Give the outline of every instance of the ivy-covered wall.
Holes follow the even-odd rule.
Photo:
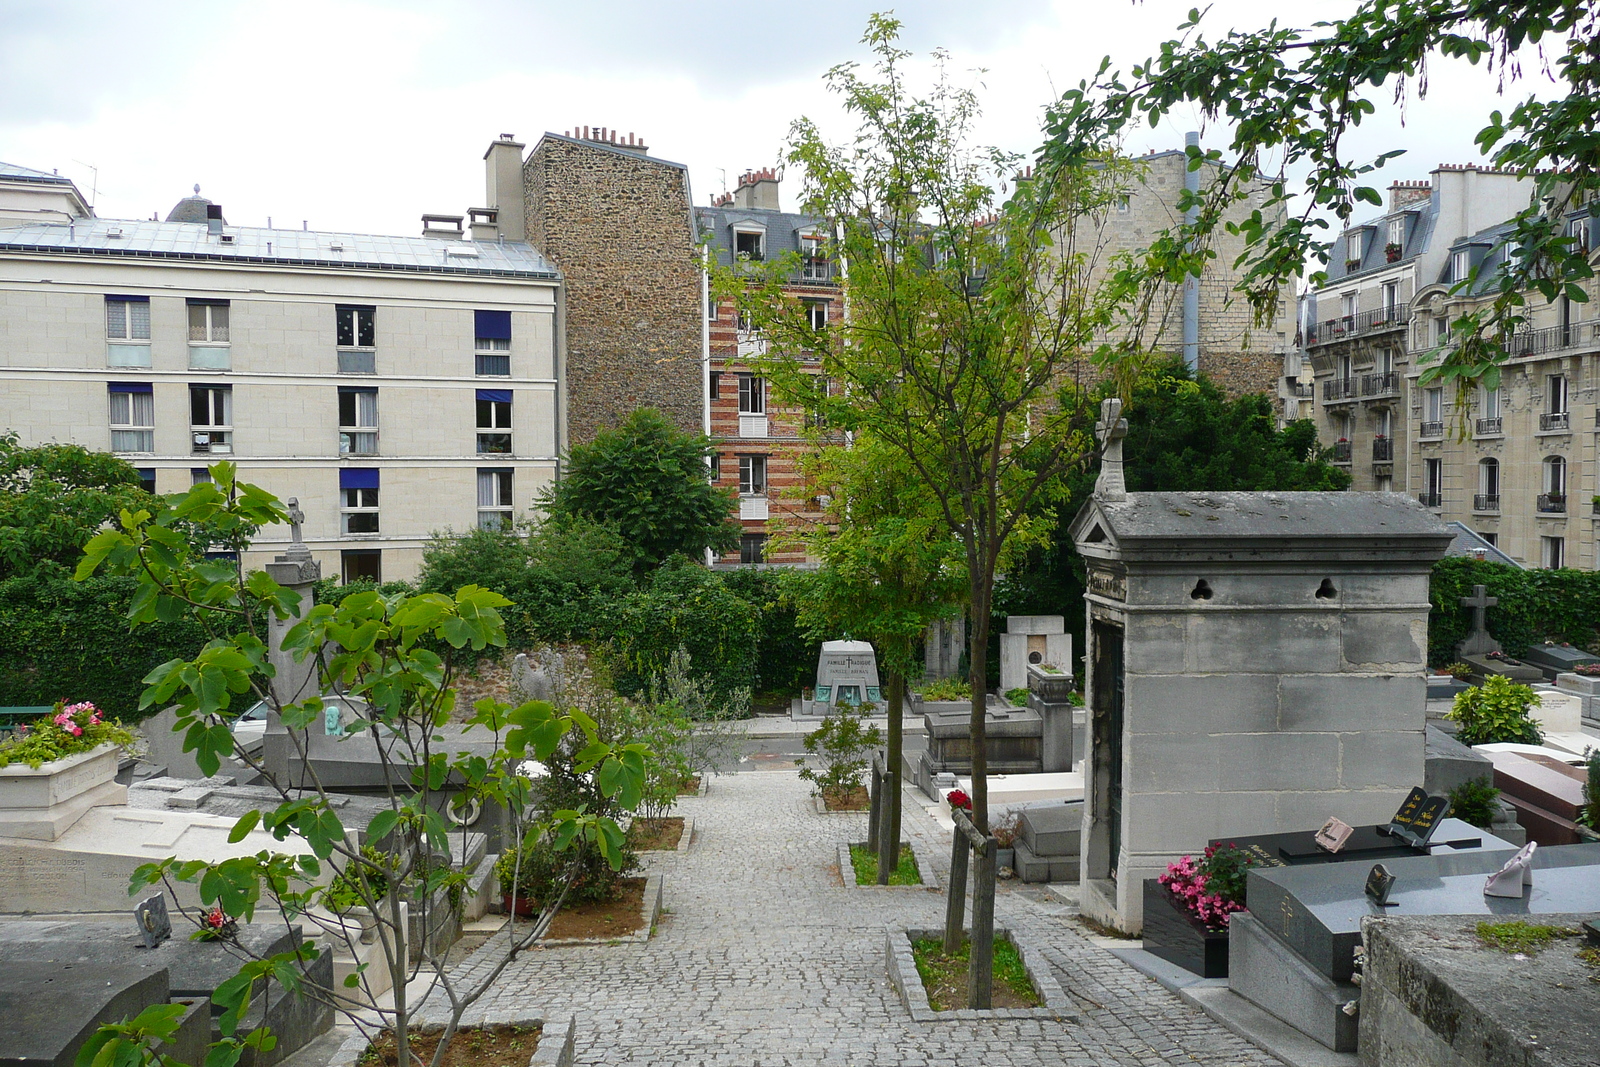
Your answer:
[[[1546,641],[1566,642],[1592,651],[1600,646],[1600,572],[1569,569],[1520,569],[1503,564],[1454,557],[1441,560],[1433,569],[1431,583],[1432,612],[1429,623],[1429,663],[1439,668],[1455,660],[1455,648],[1471,628],[1471,611],[1461,606],[1461,598],[1471,594],[1473,585],[1484,585],[1489,595],[1498,598],[1498,604],[1487,611],[1487,627],[1511,656],[1521,655],[1529,645]]]

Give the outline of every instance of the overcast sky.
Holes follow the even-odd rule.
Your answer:
[[[234,224],[291,226],[375,233],[418,234],[422,212],[459,213],[484,201],[483,150],[502,131],[532,145],[541,132],[602,125],[642,136],[657,156],[689,164],[696,203],[704,204],[746,169],[778,162],[790,120],[807,114],[840,140],[849,132],[820,77],[832,64],[867,56],[858,42],[868,13],[889,4],[847,0],[740,4],[647,0],[458,0],[454,3],[279,0],[275,3],[0,1],[0,160],[70,175],[105,217],[162,217],[196,182]],[[1107,0],[904,0],[896,6],[910,49],[947,48],[955,70],[982,88],[984,141],[1024,152],[1038,145],[1042,107],[1061,90],[1092,74],[1103,54],[1124,70],[1172,36],[1193,2]],[[1429,99],[1409,106],[1404,127],[1393,107],[1363,126],[1353,142],[1362,150],[1409,149],[1388,168],[1393,177],[1422,178],[1435,163],[1477,160],[1472,137],[1496,101],[1493,81],[1480,70],[1441,63],[1432,69]],[[1348,12],[1353,4],[1218,0],[1204,22],[1214,37],[1229,27],[1259,28],[1275,17],[1311,21]],[[1135,131],[1126,146],[1132,152],[1174,147],[1199,120],[1177,115],[1168,129]],[[1223,131],[1212,130],[1205,143],[1222,147]],[[797,189],[783,189],[784,207],[792,207]]]

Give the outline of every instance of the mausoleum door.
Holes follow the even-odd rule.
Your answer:
[[[1124,684],[1123,673],[1124,633],[1121,627],[1097,621],[1094,625],[1095,661],[1093,728],[1095,751],[1095,810],[1097,817],[1103,817],[1107,835],[1106,877],[1115,883],[1119,859],[1123,792]]]

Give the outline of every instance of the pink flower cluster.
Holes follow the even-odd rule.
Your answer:
[[[100,724],[102,720],[98,708],[90,702],[82,702],[77,704],[67,705],[55,716],[53,721],[64,730],[76,737],[82,737],[85,727]]]
[[[1208,876],[1199,870],[1193,857],[1187,856],[1169,865],[1166,873],[1159,876],[1158,881],[1169,889],[1185,908],[1209,926],[1220,928],[1227,928],[1231,913],[1244,910],[1242,906],[1215,893],[1207,892]]]

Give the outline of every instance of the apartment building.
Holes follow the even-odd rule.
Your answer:
[[[0,165],[0,423],[28,444],[68,441],[126,457],[157,493],[186,489],[222,457],[237,462],[243,477],[301,505],[305,540],[326,575],[387,580],[413,577],[430,534],[506,522],[529,511],[539,491],[555,477],[562,431],[559,397],[560,273],[526,240],[520,146],[506,134],[486,152],[488,207],[472,209],[470,233],[458,215],[426,215],[421,237],[395,237],[232,224],[218,205],[196,195],[183,199],[163,221],[98,218],[70,182],[40,171]],[[282,551],[289,531],[274,527],[248,549],[245,563],[256,566]]]
[[[818,503],[797,490],[800,485],[799,450],[812,446],[802,439],[805,412],[773,403],[768,385],[751,361],[766,354],[768,342],[737,313],[731,300],[705,302],[708,344],[707,429],[718,451],[713,473],[717,483],[739,492],[740,549],[720,559],[720,564],[804,563],[806,553],[793,547],[768,547],[772,530],[780,521],[794,527],[822,521]],[[715,198],[712,208],[696,208],[697,226],[707,238],[707,253],[722,265],[799,256],[799,269],[784,287],[785,294],[803,302],[812,326],[822,330],[839,321],[844,310],[835,266],[826,255],[827,235],[820,218],[781,211],[778,176],[771,168],[744,173],[733,192]]]
[[[1346,230],[1335,242],[1326,284],[1302,298],[1301,347],[1312,374],[1299,376],[1298,391],[1314,402],[1320,437],[1333,447],[1335,462],[1350,470],[1354,491],[1415,491],[1426,501],[1440,499],[1439,464],[1417,466],[1416,442],[1427,437],[1435,447],[1444,439],[1444,391],[1419,388],[1420,358],[1443,342],[1437,320],[1446,310],[1439,300],[1455,281],[1451,272],[1457,261],[1451,250],[1460,240],[1500,223],[1526,205],[1532,183],[1514,174],[1470,166],[1440,165],[1426,181],[1397,181],[1389,187],[1385,213]]]

